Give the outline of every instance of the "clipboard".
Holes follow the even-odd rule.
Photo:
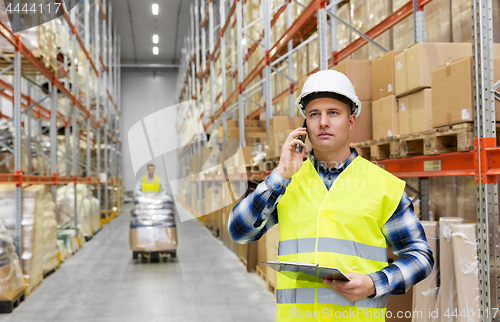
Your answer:
[[[342,272],[338,268],[330,267],[323,267],[318,264],[314,264],[298,262],[272,261],[263,262],[263,263],[274,270],[294,279],[312,281],[321,281],[324,279],[334,280],[349,281],[351,280]]]

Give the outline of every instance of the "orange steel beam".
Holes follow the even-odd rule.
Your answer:
[[[398,177],[420,177],[443,176],[465,176],[469,175],[473,176],[475,174],[474,151],[470,151],[468,152],[461,152],[447,153],[439,155],[425,156],[417,156],[408,158],[394,159],[389,159],[381,161],[373,161],[375,164],[384,165],[386,171],[388,171]],[[424,162],[428,161],[440,161],[441,165],[441,171],[424,171]],[[500,148],[496,148],[494,149],[498,156],[497,159],[500,163]],[[500,170],[500,167],[493,170],[496,171]]]
[[[202,28],[205,28],[205,23],[208,15],[209,5],[212,1],[213,0],[209,0],[206,5],[204,18],[201,24]]]
[[[7,83],[2,80],[0,80],[0,87],[4,88],[13,94],[14,94],[14,87]],[[36,106],[40,111],[46,113],[50,118],[51,111],[46,109],[40,105],[36,105]],[[24,94],[21,94],[22,99],[29,105],[32,102],[29,96]],[[59,120],[63,120],[64,116],[61,112],[57,112],[57,116]],[[27,105],[25,105],[26,107],[27,109]]]
[[[21,173],[14,174],[8,174],[4,173],[0,174],[0,184],[15,184],[21,186],[24,184],[46,184],[51,185],[62,184],[75,183],[96,184],[100,184],[99,177],[75,177],[77,176],[69,177],[65,177],[53,175],[54,176],[28,175]]]
[[[109,97],[115,108],[119,115],[121,115],[121,112],[119,111],[118,110],[117,104],[114,102],[113,98],[109,92],[110,91],[106,90]]]
[[[105,13],[104,12],[103,6],[101,0],[98,0],[99,7],[103,18],[105,21],[107,17]]]
[[[99,54],[99,59],[101,63],[102,67],[103,65],[104,71],[107,71],[107,66],[104,64],[101,54]]]

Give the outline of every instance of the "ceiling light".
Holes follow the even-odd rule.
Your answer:
[[[78,59],[76,57],[74,60],[75,64],[79,63],[78,62]]]
[[[154,44],[158,44],[159,40],[159,36],[155,34],[154,36],[153,34],[153,42]]]
[[[243,38],[241,43],[243,47],[244,46],[246,45],[246,40],[247,39]]]
[[[158,4],[154,3],[156,4],[152,4],[152,11],[153,15],[158,15],[158,13],[159,9]]]
[[[154,55],[158,55],[159,50],[158,47],[154,46],[156,47],[153,47],[153,53]]]

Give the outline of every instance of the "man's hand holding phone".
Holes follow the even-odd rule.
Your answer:
[[[307,133],[306,127],[302,127],[296,129],[290,133],[285,142],[282,148],[279,164],[277,168],[278,173],[285,179],[290,179],[294,173],[298,171],[302,165],[303,161],[303,157],[305,153],[305,140]],[[297,154],[297,146],[302,147]]]

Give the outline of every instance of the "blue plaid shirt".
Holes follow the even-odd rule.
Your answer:
[[[411,287],[425,278],[431,273],[434,263],[433,255],[422,227],[414,212],[412,202],[404,192],[402,198],[394,213],[382,227],[382,231],[388,243],[392,248],[395,255],[400,256],[396,261],[379,271],[369,274],[373,281],[376,289],[376,298],[389,294],[404,294]],[[232,210],[229,218],[228,227],[231,238],[238,243],[242,244],[257,240],[273,226],[278,223],[277,205],[291,180],[283,179],[275,168],[265,180],[259,184],[255,190],[237,204]],[[329,169],[316,159],[311,151],[310,158],[328,190],[337,177],[350,163],[358,155],[355,149],[351,149],[351,156],[340,165]]]

